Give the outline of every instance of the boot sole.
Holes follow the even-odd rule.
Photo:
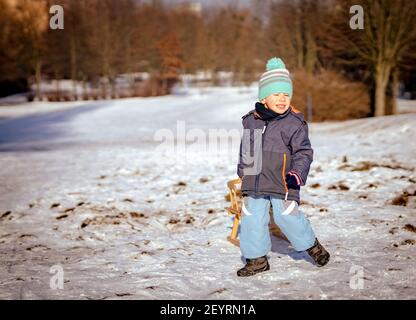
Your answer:
[[[321,263],[315,262],[315,263],[318,267],[322,267],[328,264],[330,260],[330,256],[328,253],[328,256],[323,264],[319,264]]]
[[[256,274],[270,270],[270,265],[268,264],[265,268],[254,271],[252,272],[254,273],[240,274],[237,272],[237,276],[242,277],[247,277],[256,275]]]

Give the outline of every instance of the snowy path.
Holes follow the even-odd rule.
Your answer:
[[[318,236],[332,254],[331,263],[323,269],[316,268],[305,254],[295,252],[287,242],[274,238],[270,258],[271,268],[269,272],[247,279],[239,279],[234,272],[243,265],[238,248],[225,241],[232,223],[225,211],[226,181],[235,177],[237,144],[230,143],[216,152],[207,153],[201,141],[209,136],[210,130],[221,129],[234,135],[241,132],[241,116],[252,107],[256,91],[242,92],[237,89],[216,89],[203,96],[196,95],[54,105],[40,104],[35,112],[31,106],[0,109],[0,299],[31,299],[36,298],[103,299],[329,299],[416,298],[415,258],[416,254],[416,183],[415,160],[416,114],[412,113],[375,119],[362,119],[339,123],[311,124],[311,139],[315,155],[307,185],[302,191],[302,209],[310,219]],[[183,124],[189,136],[186,153],[171,154],[167,145],[161,147],[154,135],[172,132],[174,139]],[[50,289],[50,267],[61,264],[64,271],[64,290]],[[354,272],[363,268],[364,288],[355,288]],[[191,136],[200,136],[194,144]]]

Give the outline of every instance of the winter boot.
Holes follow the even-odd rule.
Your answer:
[[[253,276],[254,275],[261,272],[269,270],[270,268],[267,257],[263,255],[263,257],[252,259],[246,259],[246,265],[242,268],[237,271],[237,275],[241,277]]]
[[[316,237],[314,245],[311,248],[307,249],[308,254],[310,255],[315,262],[318,267],[324,266],[324,265],[328,263],[330,256],[330,255],[325,249],[319,242],[317,238]]]

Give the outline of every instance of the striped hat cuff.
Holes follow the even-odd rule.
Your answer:
[[[290,78],[275,77],[275,78],[270,79],[266,81],[260,81],[259,86],[261,88],[262,88],[270,84],[270,83],[277,82],[275,83],[284,82],[291,84],[292,84],[292,80],[291,82]]]
[[[276,72],[280,72],[286,74],[288,77],[289,75],[289,71],[286,69],[274,69],[263,73],[262,76],[263,77],[265,77],[271,74]]]

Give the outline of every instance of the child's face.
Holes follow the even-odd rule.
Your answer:
[[[285,93],[277,93],[275,94],[269,95],[269,96],[261,101],[268,108],[279,114],[283,113],[289,108],[291,100],[289,95]]]

